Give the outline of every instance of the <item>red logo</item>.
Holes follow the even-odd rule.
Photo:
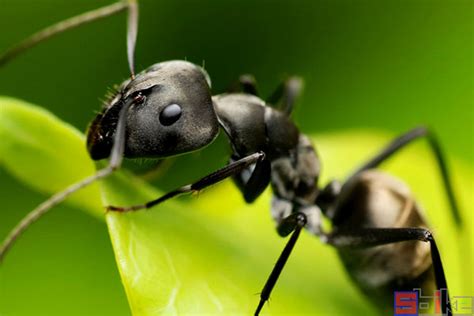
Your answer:
[[[418,316],[418,291],[395,291],[394,300],[394,316]]]

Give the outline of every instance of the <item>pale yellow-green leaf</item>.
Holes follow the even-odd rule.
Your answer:
[[[55,116],[41,108],[24,101],[7,97],[0,97],[0,165],[24,183],[37,191],[48,194],[52,194],[85,177],[91,175],[95,172],[95,168],[85,149],[84,136],[70,125],[61,121]],[[94,185],[73,195],[68,202],[98,216],[103,216],[103,208],[101,207],[98,186]]]

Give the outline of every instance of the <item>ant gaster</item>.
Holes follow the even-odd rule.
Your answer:
[[[301,133],[289,116],[303,84],[299,78],[291,77],[266,101],[258,97],[255,82],[251,76],[241,76],[240,91],[212,96],[209,77],[204,69],[187,61],[172,61],[157,63],[135,76],[133,62],[138,15],[137,2],[129,0],[96,10],[60,23],[35,35],[0,57],[0,65],[41,41],[67,29],[125,10],[129,10],[128,29],[128,59],[132,78],[123,83],[117,93],[91,123],[87,133],[87,148],[93,160],[109,159],[109,167],[55,195],[30,213],[10,234],[0,249],[0,261],[20,234],[32,223],[70,194],[99,179],[108,176],[121,165],[122,157],[131,158],[148,157],[163,158],[202,149],[216,138],[221,128],[227,136],[232,150],[228,165],[191,184],[185,185],[141,206],[108,206],[108,211],[129,212],[152,207],[180,194],[201,190],[231,176],[247,202],[252,203],[270,184],[273,191],[271,213],[280,236],[291,236],[265,284],[255,314],[259,314],[270,294],[303,228],[338,250],[341,260],[354,281],[362,291],[384,310],[391,306],[393,291],[420,288],[425,291],[436,289],[447,291],[447,284],[437,246],[433,237],[420,213],[420,208],[405,185],[395,178],[374,169],[416,138],[427,137],[438,163],[453,215],[457,223],[461,222],[446,164],[435,136],[427,128],[420,127],[407,132],[394,140],[342,182],[333,181],[321,188],[318,184],[320,160],[308,137]],[[332,231],[326,232],[322,226],[323,215],[332,222]],[[442,306],[448,315],[452,315],[449,301],[443,295]],[[402,243],[405,241],[422,241],[417,243]]]

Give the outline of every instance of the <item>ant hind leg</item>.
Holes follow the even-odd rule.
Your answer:
[[[447,283],[439,251],[434,238],[431,232],[424,228],[363,228],[349,231],[342,231],[326,235],[326,243],[338,248],[365,248],[405,241],[421,241],[430,243],[431,255],[435,276],[437,289],[444,290],[448,293]],[[446,310],[448,316],[452,315],[450,301],[443,296],[441,304]]]
[[[386,160],[415,140],[422,137],[426,137],[437,162],[441,175],[443,183],[450,205],[452,215],[455,221],[456,225],[461,226],[462,221],[458,205],[456,200],[452,183],[446,160],[436,135],[431,131],[424,127],[417,127],[403,134],[396,138],[379,152],[372,158],[360,167],[347,179],[346,183],[348,183],[362,172],[377,167]]]

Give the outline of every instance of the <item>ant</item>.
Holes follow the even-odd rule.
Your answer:
[[[0,66],[31,47],[57,34],[74,27],[127,10],[128,14],[127,55],[131,74],[92,122],[87,132],[87,148],[92,160],[109,159],[108,167],[56,194],[33,210],[11,232],[0,247],[0,263],[17,238],[35,221],[74,192],[98,180],[108,176],[121,167],[123,158],[165,158],[201,149],[214,141],[221,129],[228,138],[232,152],[228,165],[192,183],[180,187],[144,204],[128,206],[107,206],[109,212],[132,212],[151,208],[176,196],[200,191],[231,176],[247,203],[253,203],[270,184],[273,191],[271,213],[281,237],[290,236],[288,241],[263,287],[254,315],[259,315],[270,295],[294,247],[303,228],[323,242],[336,248],[345,267],[358,287],[383,309],[392,304],[393,291],[420,288],[425,292],[435,289],[447,291],[447,284],[440,255],[434,237],[420,213],[420,208],[406,186],[395,178],[376,170],[380,164],[417,139],[426,138],[437,161],[454,219],[459,226],[461,220],[447,166],[440,146],[434,134],[425,127],[415,128],[398,137],[356,170],[344,181],[333,181],[319,187],[320,160],[308,137],[300,132],[289,116],[302,89],[302,81],[297,77],[288,78],[267,101],[258,97],[255,80],[250,76],[240,76],[238,91],[212,96],[209,76],[203,68],[189,62],[177,60],[157,63],[139,73],[135,73],[134,54],[138,25],[138,3],[133,0],[127,0],[103,7],[59,23],[36,34],[0,56]],[[452,315],[450,302],[443,296],[441,305],[448,315]],[[321,223],[324,215],[332,224],[332,231],[326,231]],[[417,243],[403,243],[407,241],[420,241]],[[391,266],[386,262],[397,262]]]

